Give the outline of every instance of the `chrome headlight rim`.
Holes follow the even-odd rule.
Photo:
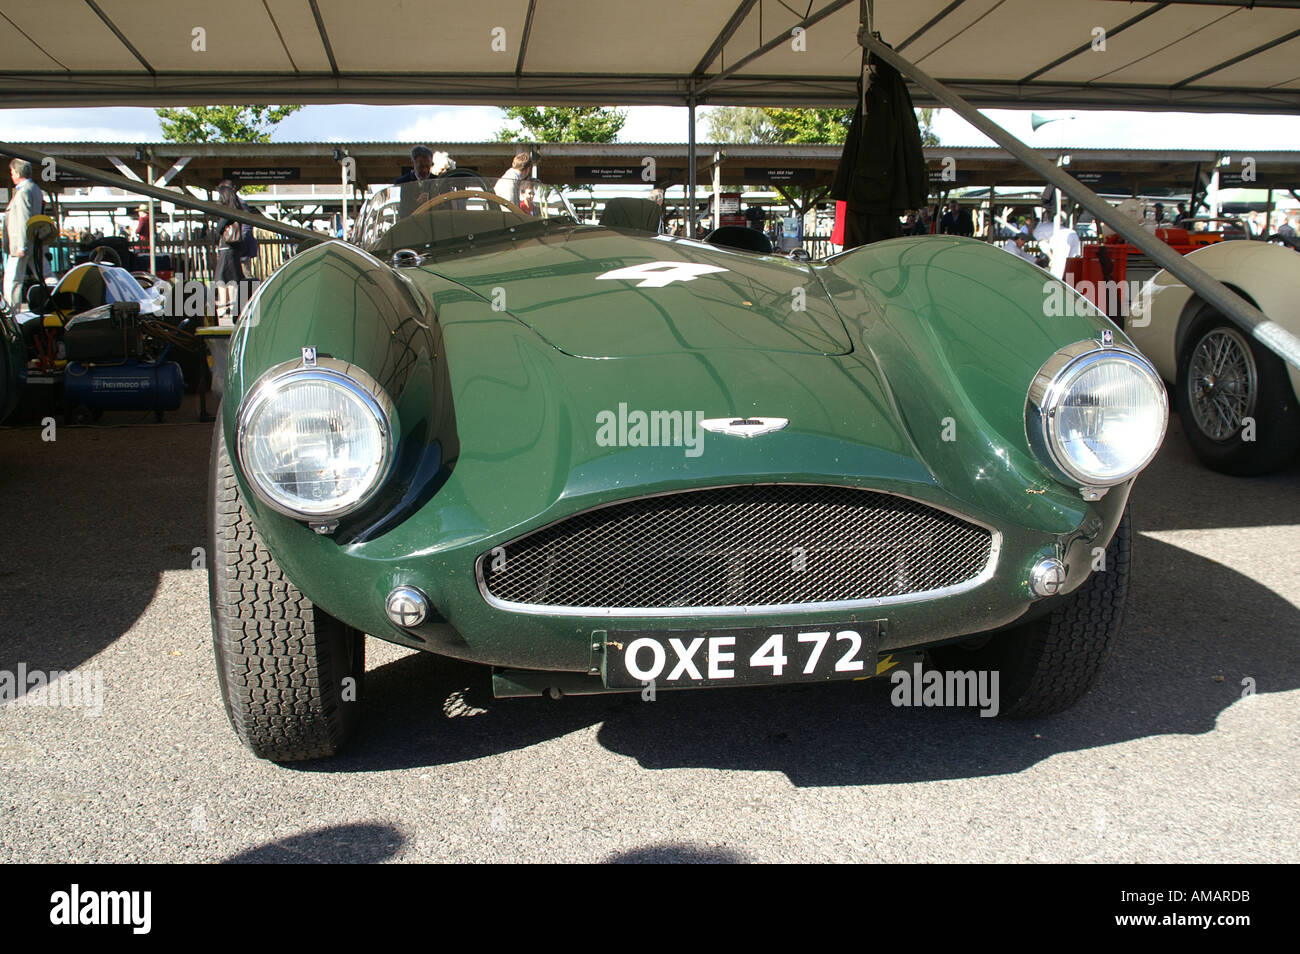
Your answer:
[[[242,474],[258,500],[279,514],[314,524],[333,521],[362,509],[375,497],[391,476],[396,458],[397,423],[395,406],[385,390],[370,374],[360,367],[332,357],[317,357],[314,364],[308,365],[300,358],[281,363],[265,371],[249,390],[241,403],[236,420],[236,452]],[[246,441],[251,423],[259,411],[289,385],[303,381],[316,381],[342,387],[360,402],[376,421],[383,440],[383,454],[374,481],[364,494],[346,505],[318,511],[307,511],[288,506],[266,490],[249,461],[246,451]]]
[[[1098,496],[1109,488],[1129,481],[1148,466],[1157,454],[1167,431],[1169,412],[1168,399],[1162,379],[1152,363],[1136,349],[1120,343],[1102,344],[1095,340],[1084,340],[1067,346],[1054,353],[1037,372],[1028,391],[1025,416],[1028,441],[1045,468],[1060,482],[1078,487],[1085,497]],[[1056,428],[1062,397],[1081,373],[1101,360],[1126,360],[1151,378],[1161,413],[1160,429],[1149,451],[1141,461],[1121,473],[1103,479],[1081,473],[1059,449]]]

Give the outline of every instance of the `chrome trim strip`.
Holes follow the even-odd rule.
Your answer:
[[[780,614],[838,612],[934,601],[967,592],[985,584],[995,575],[1001,554],[1002,536],[1001,531],[949,508],[903,494],[872,488],[804,482],[766,482],[751,484],[728,484],[662,492],[621,499],[569,514],[510,541],[517,543],[558,523],[573,517],[640,500],[736,487],[785,485],[841,488],[869,492],[911,501],[944,513],[986,530],[991,534],[989,561],[979,574],[961,583],[913,594],[853,600],[792,604],[769,604],[748,606],[674,607],[586,607],[520,603],[497,598],[488,591],[483,570],[484,560],[491,556],[491,548],[475,560],[475,577],[480,594],[488,605],[504,611],[537,616],[579,616],[603,618],[671,618],[745,616]]]

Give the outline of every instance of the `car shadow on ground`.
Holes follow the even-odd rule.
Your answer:
[[[694,844],[687,842],[669,842],[632,849],[614,854],[604,859],[603,864],[731,864],[748,862],[750,857],[734,849]]]
[[[299,864],[376,863],[388,860],[400,850],[406,839],[397,829],[387,825],[368,823],[356,823],[328,827],[301,833],[276,840],[244,851],[222,860],[222,864]]]
[[[105,649],[129,629],[155,597],[163,571],[192,569],[196,547],[206,547],[205,512],[208,448],[211,424],[194,424],[195,398],[190,395],[181,410],[167,416],[170,424],[154,425],[152,412],[106,414],[101,425],[67,427],[58,419],[53,441],[43,440],[41,427],[0,428],[0,669],[24,663],[29,671],[70,670]],[[195,625],[207,627],[206,611]]]
[[[1074,709],[1053,717],[1014,721],[980,717],[974,709],[894,707],[887,678],[860,683],[659,693],[653,704],[633,695],[493,701],[487,670],[418,653],[368,672],[366,725],[340,757],[290,767],[308,771],[365,772],[455,763],[513,750],[599,724],[598,741],[608,750],[634,758],[646,769],[692,767],[728,770],[778,770],[799,786],[883,784],[997,775],[1018,772],[1060,752],[1084,750],[1161,734],[1195,734],[1210,731],[1225,708],[1243,701],[1243,679],[1251,679],[1260,694],[1300,687],[1300,664],[1293,635],[1300,630],[1300,611],[1267,588],[1222,565],[1172,545],[1138,535],[1135,544],[1135,575],[1123,635],[1097,687]]]
[[[1300,522],[1300,458],[1277,473],[1249,478],[1233,477],[1211,471],[1202,466],[1185,439],[1179,418],[1175,414],[1170,417],[1169,430],[1159,455],[1137,480],[1133,506],[1135,526],[1146,532],[1211,529],[1230,527],[1263,527]]]

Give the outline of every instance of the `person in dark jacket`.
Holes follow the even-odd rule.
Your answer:
[[[901,215],[927,204],[929,184],[919,128],[906,83],[895,68],[870,56],[866,68],[867,88],[861,92],[829,197],[846,201],[845,249],[902,235]]]
[[[413,165],[412,169],[404,173],[395,180],[394,184],[402,184],[408,182],[422,182],[432,176],[433,152],[427,145],[417,145],[411,149],[410,153]]]
[[[973,219],[969,210],[961,208],[957,200],[950,200],[946,211],[941,219],[940,228],[940,233],[971,237],[974,233],[974,226]]]
[[[218,251],[215,270],[217,314],[218,322],[225,318],[233,322],[238,316],[237,292],[246,278],[241,261],[255,253],[256,243],[251,225],[241,223],[232,218],[223,218],[218,221],[216,230]],[[245,212],[249,210],[230,180],[222,180],[218,185],[218,202],[223,206]]]

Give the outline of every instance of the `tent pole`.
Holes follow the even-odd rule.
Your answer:
[[[1246,330],[1270,350],[1296,368],[1300,368],[1300,339],[1215,279],[1197,265],[1111,206],[1098,195],[985,116],[968,102],[872,35],[869,30],[861,29],[858,41],[871,52],[903,73],[1047,181],[1076,200],[1099,221],[1111,226],[1126,241],[1137,247],[1223,314]]]
[[[688,171],[687,198],[685,207],[686,223],[686,237],[691,238],[696,238],[695,221],[695,208],[697,181],[696,158],[696,100],[694,90],[694,81],[692,80],[690,93],[687,100],[688,114]]]
[[[122,189],[128,192],[170,202],[205,212],[210,215],[227,218],[314,244],[325,241],[326,237],[318,233],[285,225],[265,217],[194,198],[175,190],[137,181],[66,159],[60,158],[58,162],[59,167],[81,178]],[[44,154],[27,146],[0,141],[0,154],[16,156],[38,164],[46,158]],[[110,212],[110,222],[115,235],[116,231],[115,215]]]
[[[721,227],[720,195],[721,191],[721,172],[722,152],[718,149],[714,154],[712,173],[713,206],[712,227],[716,229]]]
[[[340,222],[342,235],[345,239],[348,234],[347,222],[348,216],[348,177],[346,164],[340,162],[341,176],[341,217]]]
[[[147,211],[149,232],[148,239],[149,269],[150,274],[157,274],[156,259],[155,199],[152,195],[148,199]],[[152,159],[147,163],[147,184],[152,185],[154,180],[154,169]]]

